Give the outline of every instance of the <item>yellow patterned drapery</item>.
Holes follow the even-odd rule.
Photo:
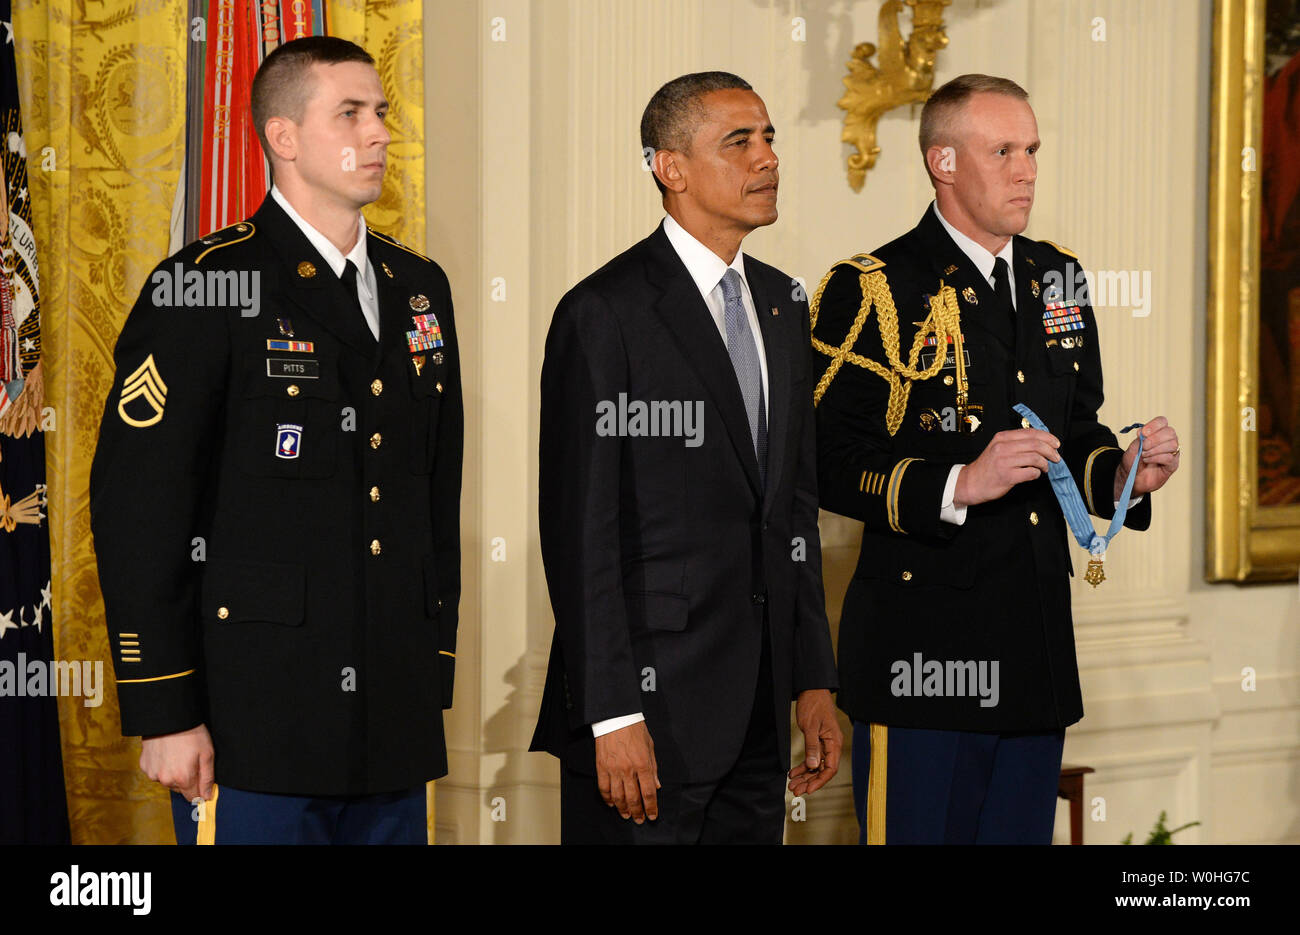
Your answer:
[[[58,699],[72,838],[75,843],[167,843],[173,840],[167,794],[138,770],[139,743],[120,737],[117,705],[89,525],[88,498],[89,472],[104,400],[112,379],[112,347],[147,273],[167,254],[170,215],[184,155],[184,90],[187,29],[185,0],[14,0],[13,28],[40,276],[46,401],[55,411],[55,426],[46,439],[55,647],[59,659],[102,660],[107,686],[102,707],[85,707],[79,698]],[[420,249],[424,242],[423,46],[421,0],[337,0],[328,3],[330,33],[362,43],[374,57],[391,104],[389,170],[381,199],[365,211],[371,225]]]

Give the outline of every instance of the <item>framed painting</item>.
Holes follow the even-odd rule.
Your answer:
[[[1207,475],[1206,578],[1211,581],[1255,581],[1295,579],[1300,568],[1300,0],[1215,0],[1211,102],[1207,395]]]

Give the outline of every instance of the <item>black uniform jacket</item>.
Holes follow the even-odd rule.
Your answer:
[[[539,500],[541,548],[556,625],[542,707],[531,749],[551,751],[576,771],[595,773],[592,722],[643,711],[663,782],[711,781],[725,774],[739,755],[754,704],[765,620],[769,631],[775,720],[782,764],[788,760],[790,702],[802,689],[835,688],[834,662],[821,581],[807,302],[789,276],[746,255],[745,270],[761,329],[769,373],[767,487],[762,485],[741,392],[724,342],[695,284],[661,227],[573,288],[556,308],[547,340],[542,375]],[[597,433],[597,406],[622,395],[630,402],[678,402],[701,407],[702,435],[693,446],[683,436],[634,437]]]
[[[813,307],[819,482],[822,507],[864,522],[860,558],[844,602],[839,636],[840,706],[856,720],[919,728],[1003,731],[1057,729],[1079,720],[1083,713],[1072,629],[1070,594],[1071,550],[1087,558],[1073,540],[1046,476],[1018,485],[997,501],[971,506],[962,525],[940,521],[943,492],[952,465],[973,462],[997,432],[1023,427],[1013,405],[1026,403],[1062,443],[1060,450],[1092,514],[1109,519],[1114,513],[1113,481],[1122,452],[1114,434],[1097,420],[1103,398],[1097,324],[1086,296],[1059,312],[1079,321],[1052,333],[1043,322],[1050,301],[1072,301],[1066,288],[1080,268],[1076,257],[1049,243],[1014,237],[1015,320],[996,309],[994,291],[929,210],[915,229],[873,253],[836,265],[824,281]],[[928,379],[892,381],[869,368],[867,360],[896,375],[883,338],[896,318],[899,360],[906,368],[913,341],[942,286],[951,287],[959,312],[975,431],[961,431],[955,346],[950,344],[947,365]],[[1145,530],[1151,521],[1150,495],[1127,513],[1126,526]],[[863,298],[884,276],[895,313]],[[923,341],[916,364],[923,369],[938,349]],[[896,431],[889,426],[891,391],[895,394]],[[1112,548],[1111,576],[1124,574]],[[984,663],[985,690],[978,691],[979,663]]]
[[[448,281],[437,264],[371,231],[366,245],[378,288],[380,339],[375,342],[356,299],[270,195],[252,218],[189,245],[159,265],[142,290],[115,347],[116,376],[107,400],[91,477],[91,518],[125,735],[157,735],[206,724],[214,740],[216,780],[240,789],[299,794],[363,794],[408,788],[447,772],[441,710],[451,705],[459,589],[459,509],[463,429],[460,367]],[[242,282],[258,307],[230,299]],[[407,334],[431,347],[413,353]]]

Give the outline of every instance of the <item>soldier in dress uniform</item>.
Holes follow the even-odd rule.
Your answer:
[[[359,209],[380,196],[389,135],[383,124],[388,105],[370,55],[338,38],[314,37],[288,42],[266,58],[254,81],[250,104],[276,184],[254,216],[191,244],[159,265],[146,282],[115,347],[116,376],[107,399],[91,478],[91,514],[124,734],[143,736],[141,767],[172,790],[178,842],[425,843],[425,782],[447,773],[441,710],[451,706],[460,579],[459,520],[463,425],[460,366],[448,279],[435,262],[367,227]]]
[[[1051,840],[1064,729],[1084,715],[1072,631],[1066,522],[1045,472],[1063,459],[1091,515],[1112,518],[1129,474],[1136,470],[1124,525],[1142,531],[1151,522],[1151,496],[1178,467],[1178,438],[1162,416],[1145,423],[1140,464],[1136,435],[1126,449],[1097,417],[1103,397],[1097,325],[1075,254],[1057,245],[1020,236],[1028,222],[1036,176],[1037,126],[1024,89],[1006,79],[966,74],[935,91],[922,112],[920,142],[937,197],[914,229],[878,250],[837,263],[821,282],[812,307],[820,505],[865,523],[858,566],[845,598],[839,635],[840,705],[854,720],[854,783],[864,841],[871,843],[1047,843]],[[1025,403],[1049,429],[1040,432],[1012,408]]]

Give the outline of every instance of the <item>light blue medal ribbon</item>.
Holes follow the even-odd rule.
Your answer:
[[[1124,524],[1134,481],[1141,458],[1144,439],[1139,432],[1137,453],[1132,470],[1128,474],[1119,503],[1105,535],[1098,534],[1064,458],[1055,462],[1049,462],[1048,476],[1054,493],[1062,509],[1065,518],[1077,542],[1089,552],[1091,556],[1085,578],[1094,588],[1105,580],[1103,561],[1108,544],[1118,533]],[[1022,403],[1013,407],[1034,429],[1046,432],[1050,431],[1040,418],[1028,407]],[[1120,430],[1125,433],[1142,427],[1143,423],[1135,423]]]

